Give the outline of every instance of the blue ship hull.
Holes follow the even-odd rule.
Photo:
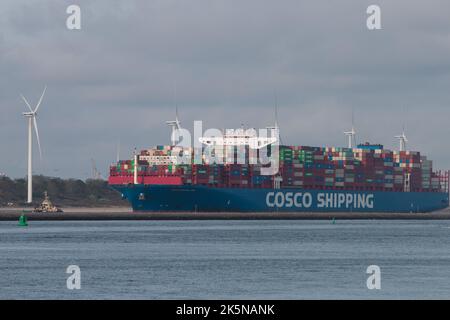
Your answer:
[[[123,197],[129,201],[134,211],[175,212],[306,212],[428,212],[443,209],[449,206],[449,194],[441,192],[398,192],[376,191],[327,190],[305,189],[250,189],[228,188],[216,188],[196,185],[192,186],[148,185],[136,184],[138,185],[112,185],[112,187],[122,193]]]

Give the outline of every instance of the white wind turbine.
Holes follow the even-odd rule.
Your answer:
[[[172,128],[171,139],[171,145],[175,147],[176,143],[175,131],[181,129],[180,120],[179,122],[178,115],[178,109],[176,106],[176,116],[175,120],[166,121],[166,124]]]
[[[37,112],[40,106],[47,88],[45,87],[39,100],[34,110],[31,107],[26,99],[22,94],[21,96],[23,100],[29,109],[31,111],[22,113],[28,120],[28,187],[27,202],[32,204],[32,131],[34,126],[35,131],[39,150],[40,158],[42,158],[42,153],[40,143],[39,135],[36,118]]]
[[[399,149],[401,151],[406,151],[406,143],[408,142],[407,138],[405,134],[405,127],[403,126],[402,134],[400,135],[395,136],[395,138],[399,139],[399,144],[400,142]]]
[[[278,144],[281,145],[282,143],[280,133],[280,129],[278,123],[278,100],[277,93],[275,90],[274,95],[275,102],[274,111],[274,115],[275,121],[274,126],[269,126],[265,128],[268,130],[270,130],[272,137],[276,137],[279,139]]]
[[[350,131],[349,131],[343,133],[348,137],[348,148],[352,149],[354,144],[356,144],[355,141],[356,132],[354,128],[354,113],[352,109],[352,127]]]

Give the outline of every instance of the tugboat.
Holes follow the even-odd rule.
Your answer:
[[[44,199],[40,206],[34,208],[33,212],[40,213],[50,213],[63,212],[62,209],[59,208],[53,205],[48,196],[48,194],[46,190],[44,193]]]

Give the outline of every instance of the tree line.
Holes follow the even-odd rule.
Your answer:
[[[44,192],[47,191],[51,201],[56,205],[61,206],[77,206],[81,207],[90,206],[127,206],[127,202],[122,199],[120,194],[109,187],[107,181],[101,180],[88,179],[84,181],[79,179],[63,179],[55,177],[39,176],[33,176],[33,200],[36,205],[44,199]],[[0,206],[6,206],[8,203],[17,206],[25,204],[27,195],[27,180],[22,178],[16,179],[12,179],[8,177],[0,177]]]

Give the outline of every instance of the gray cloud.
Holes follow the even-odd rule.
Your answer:
[[[173,117],[175,82],[181,118],[188,129],[194,120],[203,119],[206,127],[238,127],[242,124],[261,127],[273,122],[274,91],[277,90],[280,121],[284,143],[307,145],[345,145],[345,138],[342,133],[350,124],[351,107],[355,109],[359,141],[383,142],[388,148],[398,148],[394,137],[406,122],[411,148],[427,153],[440,168],[450,168],[450,159],[446,138],[449,134],[450,36],[450,3],[446,1],[375,1],[382,9],[382,31],[367,31],[365,10],[373,1],[309,1],[287,0],[280,1],[242,0],[77,1],[82,10],[82,31],[70,31],[65,28],[66,8],[72,1],[32,1],[4,0],[0,7],[0,170],[14,176],[24,176],[26,165],[26,123],[21,114],[25,107],[18,96],[23,93],[35,103],[44,85],[48,84],[48,91],[38,118],[44,154],[42,163],[35,157],[35,172],[66,177],[86,177],[90,171],[90,158],[95,158],[99,168],[106,174],[109,163],[115,159],[116,145],[120,138],[124,158],[135,146],[141,148],[169,142],[169,131],[163,121]]]

